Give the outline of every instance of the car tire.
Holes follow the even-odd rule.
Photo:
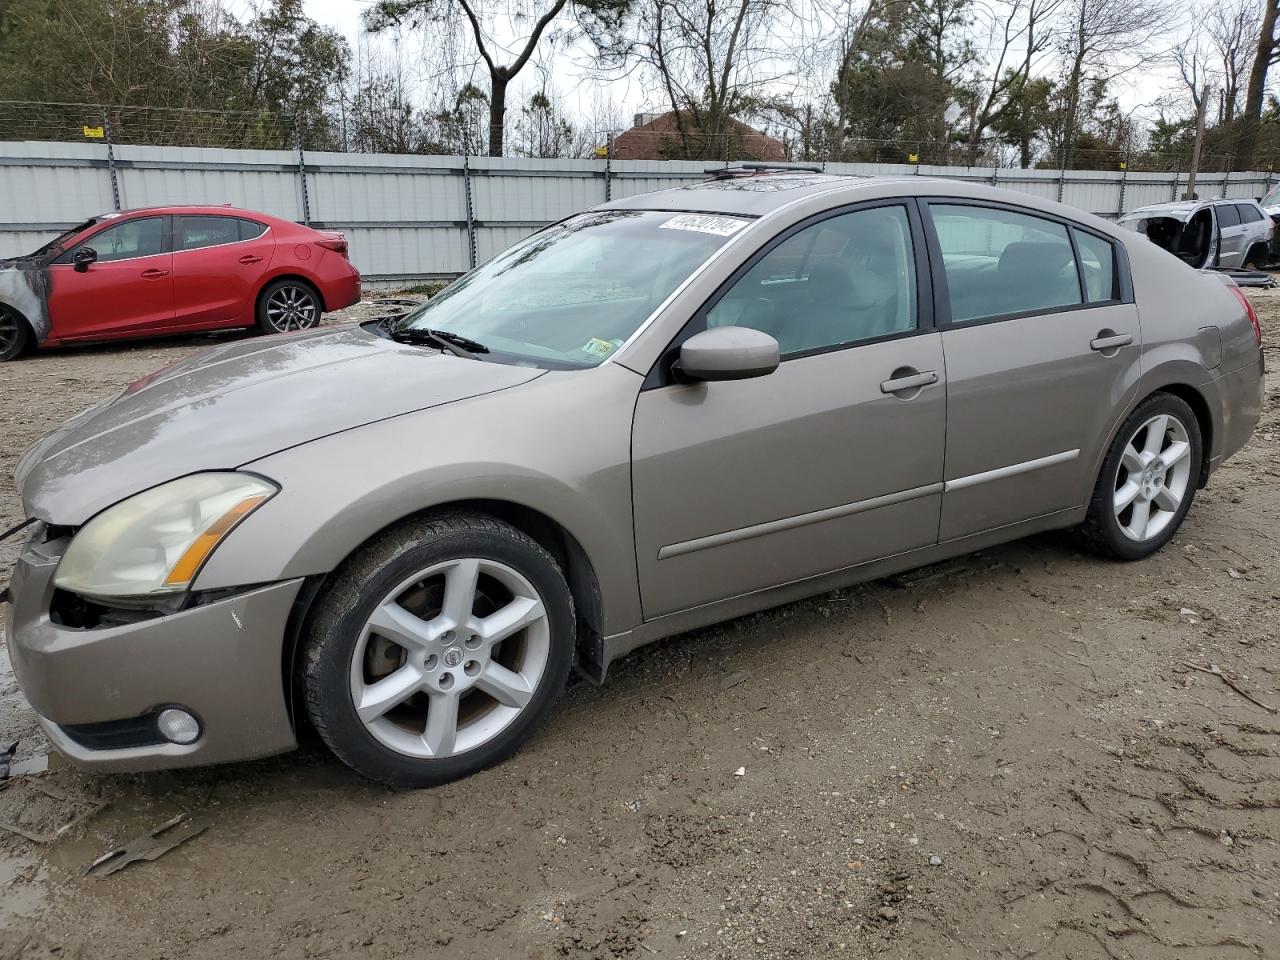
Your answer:
[[[510,756],[544,719],[565,686],[574,652],[575,620],[571,595],[555,559],[534,540],[507,524],[481,513],[457,512],[406,523],[362,547],[329,579],[309,620],[299,677],[310,722],[337,757],[366,777],[399,789],[441,785],[494,765]]]
[[[317,327],[320,323],[323,307],[319,293],[305,281],[288,278],[283,278],[272,282],[264,287],[258,299],[256,314],[257,327],[264,333],[284,333]]]
[[[1191,407],[1182,398],[1160,391],[1143,400],[1121,426],[1103,464],[1081,531],[1088,545],[1103,556],[1129,561],[1146,558],[1165,545],[1175,534],[1191,506],[1200,477],[1203,460],[1203,442],[1199,423]]]
[[[0,362],[18,359],[27,352],[33,344],[34,337],[28,322],[17,311],[0,304]]]

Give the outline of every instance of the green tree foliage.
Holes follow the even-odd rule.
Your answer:
[[[241,20],[219,6],[192,0],[0,0],[0,87],[8,100],[58,104],[107,104],[115,108],[105,116],[67,106],[0,112],[0,136],[32,138],[68,136],[83,123],[110,123],[114,137],[123,142],[276,147],[290,145],[295,121],[306,146],[326,147],[338,144],[333,94],[346,75],[350,55],[344,38],[304,16],[301,0],[274,0],[258,14]]]

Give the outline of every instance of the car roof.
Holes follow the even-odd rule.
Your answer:
[[[1136,215],[1153,212],[1188,213],[1206,206],[1213,206],[1227,204],[1238,204],[1257,205],[1252,198],[1208,198],[1201,200],[1180,200],[1146,205],[1124,213],[1123,218],[1130,218]]]
[[[752,217],[761,216],[802,197],[829,191],[840,186],[850,186],[908,179],[904,177],[877,177],[849,174],[762,172],[748,175],[723,177],[625,198],[605,204],[604,209],[682,210],[732,214]]]
[[[759,218],[810,197],[826,196],[831,208],[867,201],[908,197],[987,201],[1048,214],[1118,238],[1126,232],[1090,213],[1030,194],[990,185],[986,181],[947,179],[912,174],[876,175],[768,172],[745,176],[724,177],[612,201],[593,209],[620,209],[704,213]]]
[[[143,215],[220,214],[230,216],[244,217],[250,219],[265,219],[276,220],[280,219],[263,213],[235,207],[229,204],[182,204],[180,205],[159,205],[147,207],[133,208],[116,211],[109,211],[98,215],[93,219],[102,220],[133,217]]]

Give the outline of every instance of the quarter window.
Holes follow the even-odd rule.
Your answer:
[[[178,226],[177,250],[189,250],[236,242],[240,239],[240,222],[237,218],[217,216],[182,216],[177,218]]]
[[[953,323],[965,323],[998,317],[1046,311],[1083,303],[1073,248],[1064,225],[1048,220],[1001,209],[962,205],[930,204],[929,208],[941,248]]]
[[[782,357],[849,344],[913,330],[917,323],[916,280],[910,222],[905,208],[897,205],[861,210],[832,217],[802,229],[773,248],[742,276],[708,313],[707,326],[742,326],[764,331],[777,339]]]
[[[248,240],[255,239],[263,234],[267,228],[265,224],[253,220],[241,219],[239,228],[240,240]]]
[[[1110,242],[1100,237],[1073,228],[1081,269],[1084,277],[1088,303],[1100,303],[1117,299],[1115,287],[1115,263],[1114,248]]]

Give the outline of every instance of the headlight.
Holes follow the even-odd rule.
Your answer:
[[[129,498],[95,516],[74,537],[55,574],[54,583],[59,588],[90,597],[107,598],[140,598],[186,591],[205,560],[229,532],[251,512],[277,492],[278,487],[259,477],[240,472],[194,474],[162,485]]]

